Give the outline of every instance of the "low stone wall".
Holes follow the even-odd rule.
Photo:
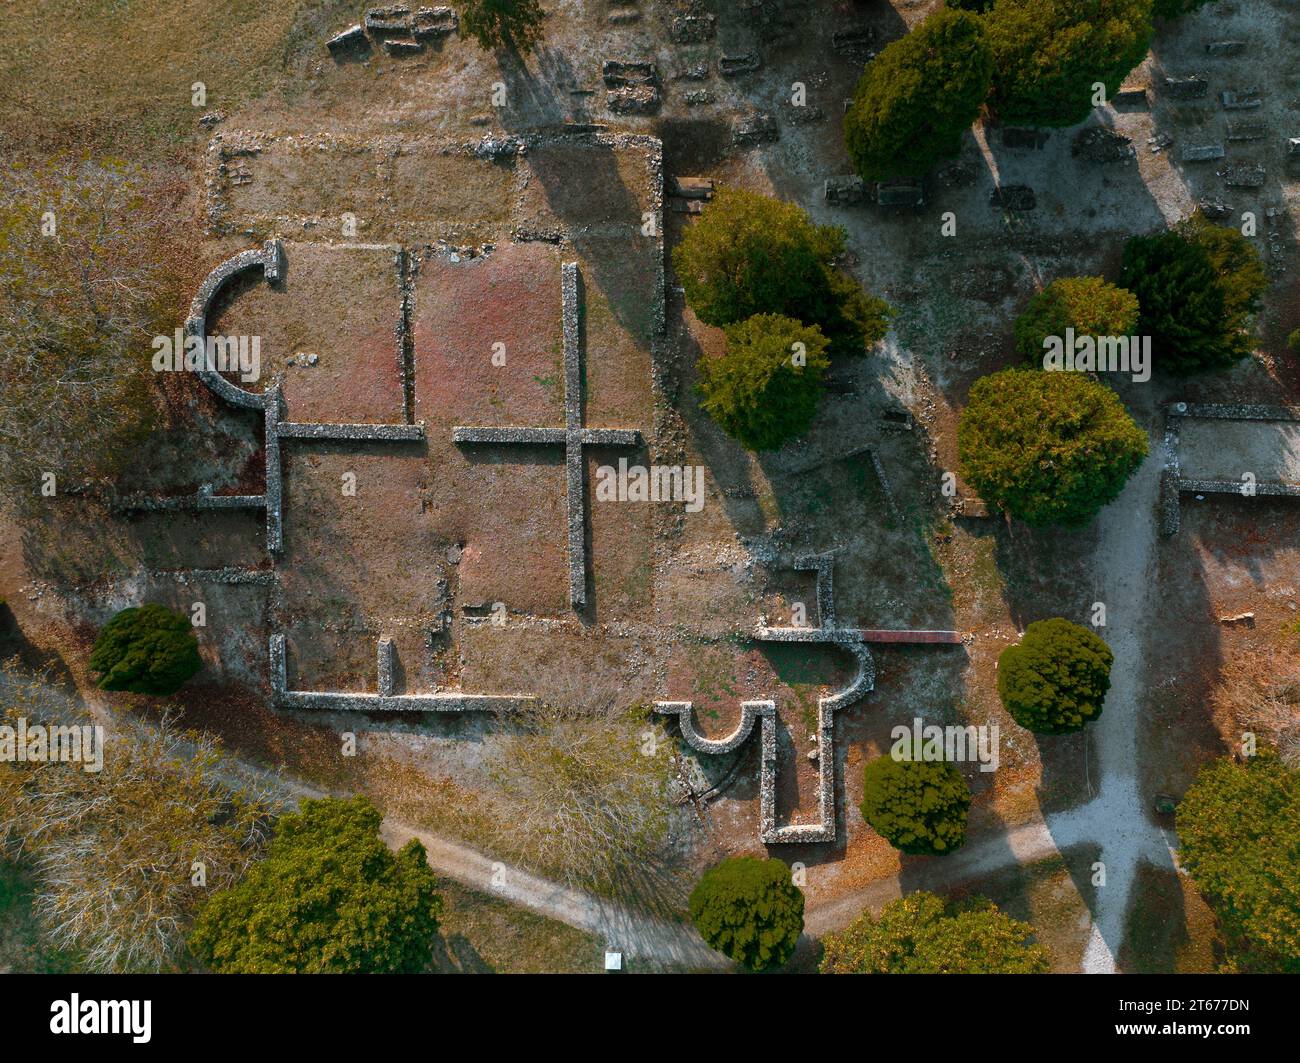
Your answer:
[[[1182,475],[1180,454],[1181,422],[1185,419],[1256,422],[1300,423],[1300,407],[1257,404],[1204,404],[1177,402],[1165,407],[1165,429],[1164,434],[1165,460],[1161,478],[1160,510],[1161,534],[1169,536],[1177,533],[1181,525],[1180,500],[1182,493],[1211,494],[1229,494],[1241,497],[1300,497],[1300,484],[1280,481],[1260,481],[1253,484],[1249,493],[1244,491],[1242,481],[1188,478]]]
[[[429,694],[393,694],[394,649],[391,639],[381,636],[377,649],[378,693],[311,691],[290,690],[288,686],[285,635],[271,635],[269,644],[272,697],[275,704],[284,708],[365,713],[410,712],[462,713],[472,711],[504,712],[524,708],[537,702],[533,695],[500,695],[468,694],[461,691],[442,691]]]

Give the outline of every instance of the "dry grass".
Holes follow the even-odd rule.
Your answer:
[[[179,146],[198,133],[197,118],[208,109],[229,109],[272,88],[304,54],[313,54],[328,31],[342,22],[356,5],[335,0],[325,2],[236,0],[215,4],[199,0],[100,0],[58,10],[46,0],[16,0],[0,8],[0,36],[6,43],[0,55],[0,128],[10,150],[45,151],[89,147],[130,155]],[[206,104],[198,108],[191,103],[192,84],[198,80],[206,84]]]

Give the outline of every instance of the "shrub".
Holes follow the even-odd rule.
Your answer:
[[[888,306],[863,292],[857,282],[834,266],[833,261],[844,250],[845,232],[834,226],[815,226],[800,207],[749,191],[722,189],[673,251],[673,263],[693,312],[706,324],[722,326],[738,323],[756,314],[778,314],[819,326],[831,344],[830,353],[860,354],[887,331]]]
[[[1102,506],[1115,499],[1147,453],[1147,439],[1110,389],[1083,374],[1072,372],[1039,372],[1013,368],[986,376],[975,382],[958,425],[958,450],[963,476],[986,501],[1031,525],[1081,526],[1091,520]]]
[[[160,605],[152,603],[139,607],[131,607],[118,612],[102,629],[92,650],[89,663],[91,670],[102,674],[98,685],[101,689],[167,696],[173,693],[201,667],[193,626],[184,616],[170,611]]]
[[[865,766],[863,799],[860,809],[865,821],[894,847],[907,854],[944,854],[958,848],[964,841],[967,814],[971,801],[969,786],[958,769],[947,761],[899,760],[883,755]]]
[[[458,4],[460,19],[460,32],[474,39],[484,49],[500,48],[528,52],[542,35],[542,24],[545,14],[538,0],[463,0]]]
[[[993,61],[979,18],[961,11],[939,9],[902,38],[887,45],[866,68],[844,120],[846,146],[858,172],[868,181],[923,175],[940,159],[958,155],[963,135],[977,117],[988,93]]]
[[[304,800],[299,811],[281,819],[264,860],[254,865],[245,879],[234,887],[215,893],[199,913],[189,942],[196,957],[213,971],[223,973],[412,973],[424,970],[430,962],[441,906],[423,846],[413,839],[394,854],[379,836],[380,814],[363,796],[349,799]]]
[[[1214,225],[1197,214],[1171,232],[1129,238],[1124,249],[1120,282],[1137,296],[1140,307],[1140,329],[1151,336],[1155,364],[1169,372],[1182,373],[1226,367],[1249,354],[1254,340],[1248,328],[1268,283],[1257,252],[1239,231]]]
[[[1046,974],[1050,964],[1045,950],[1032,940],[1033,928],[1000,912],[992,902],[980,898],[963,905],[949,904],[930,892],[917,892],[888,903],[876,920],[868,911],[839,933],[828,934],[823,940],[824,952],[819,971],[824,974]]]
[[[1300,327],[1290,333],[1287,340],[1287,346],[1289,351],[1296,354],[1300,354]]]
[[[1017,319],[1014,326],[1014,340],[1017,353],[1027,360],[1041,366],[1044,353],[1043,339],[1053,336],[1065,338],[1067,328],[1073,328],[1075,335],[1110,336],[1127,336],[1135,332],[1139,315],[1138,300],[1133,294],[1098,277],[1069,277],[1056,280],[1032,297],[1026,309]]]
[[[1287,768],[1274,753],[1265,749],[1242,765],[1224,757],[1205,766],[1179,805],[1176,818],[1180,863],[1219,916],[1235,963],[1247,971],[1300,973],[1300,773]]]
[[[1152,36],[1151,0],[998,0],[984,19],[995,64],[990,105],[1001,121],[1012,125],[1069,126],[1084,120],[1093,108],[1094,83],[1103,82],[1108,96],[1115,95],[1127,74],[1144,59]]]
[[[828,342],[816,326],[805,327],[792,318],[762,313],[726,329],[727,349],[719,359],[704,359],[699,363],[701,405],[724,431],[752,450],[772,450],[806,431],[815,416],[822,377],[829,363],[826,353]],[[796,343],[804,346],[803,364],[798,364]]]
[[[1060,617],[1029,623],[1020,642],[1004,649],[999,658],[997,685],[1002,704],[1019,725],[1039,734],[1062,734],[1076,731],[1100,715],[1107,690],[1113,654],[1109,647],[1095,632]]]
[[[750,970],[760,970],[784,964],[790,957],[803,927],[804,896],[792,882],[789,868],[779,860],[738,857],[727,859],[704,874],[690,896],[689,907],[695,927],[710,946]]]

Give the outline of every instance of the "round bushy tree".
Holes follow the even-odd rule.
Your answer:
[[[978,17],[944,7],[928,17],[907,35],[887,45],[866,68],[844,120],[846,146],[859,174],[871,181],[923,175],[939,160],[959,154],[962,136],[978,116],[988,91],[992,72],[991,53]]]
[[[805,327],[792,318],[762,313],[725,329],[727,344],[725,353],[717,359],[702,359],[699,364],[701,405],[722,429],[750,450],[772,450],[806,431],[815,416],[822,376],[829,365],[826,339],[816,326]]]
[[[894,847],[907,854],[922,855],[946,854],[958,848],[964,842],[967,814],[971,801],[970,789],[960,771],[947,761],[904,760],[882,755],[865,766],[863,799],[860,809],[865,821]]]
[[[1029,624],[1020,642],[1004,649],[999,658],[997,686],[1003,705],[1019,725],[1039,734],[1062,734],[1076,731],[1100,715],[1107,690],[1113,654],[1108,645],[1093,631],[1062,618],[1054,618]]]
[[[100,689],[166,696],[172,694],[201,667],[193,626],[186,617],[172,612],[160,605],[152,603],[139,607],[131,607],[118,612],[102,629],[93,647],[89,662],[91,670],[100,674]]]
[[[709,945],[748,969],[754,971],[782,965],[790,958],[803,927],[804,898],[800,889],[793,884],[789,867],[779,860],[738,857],[727,859],[704,874],[690,896],[689,907],[694,926]]]
[[[1265,748],[1243,765],[1225,757],[1204,767],[1178,807],[1175,827],[1180,841],[1179,862],[1219,916],[1235,965],[1246,971],[1300,973],[1300,773],[1286,767],[1274,752]]]
[[[1103,82],[1108,98],[1117,92],[1128,73],[1144,59],[1152,37],[1151,0],[998,0],[984,19],[995,64],[990,106],[1004,124],[1038,126],[1069,126],[1084,120],[1094,106],[1094,84]]]
[[[305,800],[298,811],[281,819],[266,855],[238,885],[215,893],[200,911],[189,941],[193,953],[208,968],[219,973],[414,973],[424,970],[430,962],[441,906],[423,846],[413,839],[394,854],[379,836],[381,814],[362,796],[347,799]]]
[[[1067,328],[1073,328],[1075,335],[1110,336],[1128,336],[1135,331],[1139,315],[1138,299],[1132,293],[1107,282],[1101,277],[1086,276],[1057,279],[1032,297],[1026,309],[1017,319],[1014,326],[1014,340],[1017,353],[1027,360],[1041,365],[1044,355],[1043,341],[1048,337],[1065,337]]]
[[[1216,226],[1198,213],[1168,233],[1130,237],[1124,249],[1120,282],[1137,296],[1141,308],[1140,329],[1151,336],[1155,364],[1169,372],[1184,373],[1227,367],[1249,354],[1254,340],[1249,327],[1268,283],[1258,252],[1237,229]]]
[[[486,49],[503,48],[525,52],[529,51],[542,35],[542,25],[545,15],[539,0],[463,0],[459,3],[460,31]]]
[[[1088,523],[1102,506],[1115,499],[1147,453],[1148,439],[1132,420],[1113,391],[1087,376],[1076,372],[1044,372],[1012,368],[982,378],[974,383],[958,426],[958,450],[963,476],[988,503],[1033,526],[1058,524],[1073,528]]]
[[[673,263],[694,314],[707,324],[721,326],[738,323],[756,314],[780,314],[820,328],[829,341],[831,354],[859,354],[886,334],[889,310],[883,302],[865,294],[855,280],[834,266],[834,261],[844,250],[845,232],[836,226],[815,226],[805,211],[795,205],[745,190],[722,189],[673,251]]]
[[[962,905],[949,904],[934,894],[921,891],[887,903],[876,919],[868,911],[839,933],[828,934],[823,940],[824,952],[819,971],[824,974],[1030,974],[1047,973],[1050,967],[1046,951],[1033,940],[1033,927],[1003,914],[989,900],[977,899]]]

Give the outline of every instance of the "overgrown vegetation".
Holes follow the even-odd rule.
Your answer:
[[[1101,715],[1114,654],[1095,632],[1060,617],[1029,623],[1020,642],[1003,649],[998,661],[997,688],[1004,707],[1019,725],[1035,733],[1055,735],[1075,732]]]
[[[275,804],[264,792],[230,782],[217,744],[210,737],[181,731],[166,720],[150,728],[123,720],[102,751],[102,770],[89,771],[75,761],[0,761],[0,840],[10,857],[24,860],[33,871],[33,908],[52,947],[78,957],[78,968],[96,972],[175,970],[189,965],[184,941],[195,911],[209,891],[234,883],[260,854]],[[5,723],[16,728],[19,718],[40,726],[81,727],[95,722],[46,682],[7,671],[0,678]]]
[[[1033,927],[1001,913],[992,902],[981,898],[960,904],[950,904],[930,892],[918,891],[886,904],[877,918],[866,912],[841,932],[827,935],[823,940],[824,953],[819,970],[825,974],[1047,974],[1050,964],[1045,948],[1033,941]]]
[[[176,299],[159,253],[167,228],[167,207],[159,191],[150,187],[141,171],[117,160],[65,156],[42,166],[0,169],[0,347],[0,439],[6,459],[0,466],[0,490],[26,507],[74,484],[115,475],[153,422],[149,337],[172,330],[168,317]]]
[[[1009,369],[983,377],[974,384],[958,427],[958,451],[963,476],[986,501],[1029,525],[1079,527],[1090,521],[1101,507],[1116,498],[1147,453],[1148,441],[1110,388],[1080,373]]]

